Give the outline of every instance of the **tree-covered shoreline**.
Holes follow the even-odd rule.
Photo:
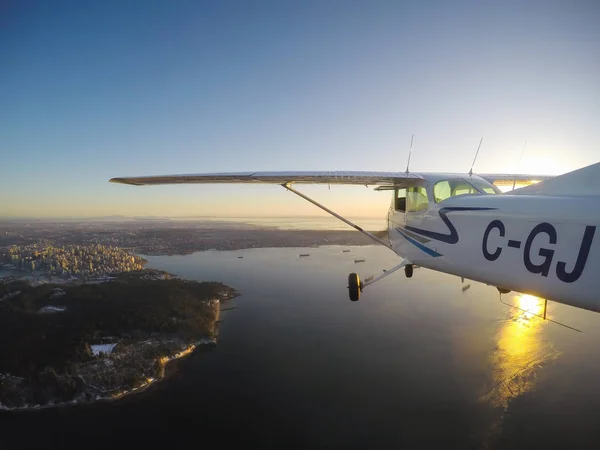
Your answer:
[[[0,405],[6,408],[69,402],[75,400],[80,402],[116,396],[135,388],[146,385],[160,376],[165,360],[193,347],[198,341],[209,342],[215,340],[220,301],[237,295],[233,289],[221,283],[185,281],[157,271],[143,270],[118,274],[109,282],[93,284],[56,285],[48,284],[35,287],[20,281],[0,285],[0,333]],[[91,348],[108,343],[116,344],[110,354],[95,355]]]

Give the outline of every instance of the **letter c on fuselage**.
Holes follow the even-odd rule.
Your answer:
[[[494,220],[488,225],[484,233],[482,243],[482,251],[485,258],[489,261],[494,261],[498,259],[502,251],[501,247],[497,247],[493,253],[488,252],[487,244],[490,232],[495,228],[498,229],[500,237],[505,237],[505,227],[502,221],[498,220]]]

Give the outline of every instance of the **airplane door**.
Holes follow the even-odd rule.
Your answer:
[[[406,223],[406,189],[394,189],[392,199],[388,215],[388,228],[390,231],[388,235],[389,237],[390,243],[397,252],[402,255],[406,253],[406,240],[396,231],[393,229],[400,227],[404,227]]]
[[[397,225],[406,225],[406,211],[407,189],[395,189],[394,193],[393,204],[390,212],[392,217],[390,219],[391,222]]]
[[[419,186],[407,188],[406,197],[406,203],[405,224],[412,226],[421,226],[429,208],[429,202],[426,188]]]
[[[429,205],[426,187],[416,186],[405,189],[396,189],[394,192],[393,204],[390,210],[390,228],[410,226],[421,227],[428,213]],[[397,252],[405,257],[412,259],[414,251],[419,256],[421,251],[408,242],[401,231],[390,232],[391,242]]]

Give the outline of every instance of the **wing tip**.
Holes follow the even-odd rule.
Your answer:
[[[131,180],[133,179],[123,178],[113,178],[109,179],[110,184],[111,183],[124,184],[138,186],[143,185],[143,183],[135,182]]]

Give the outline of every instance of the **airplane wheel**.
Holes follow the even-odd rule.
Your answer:
[[[407,278],[411,278],[413,275],[413,265],[411,264],[407,265],[406,265],[404,269],[405,269],[405,274]]]
[[[349,296],[351,301],[358,301],[360,298],[360,281],[359,276],[355,273],[351,273],[348,277],[348,282]]]

